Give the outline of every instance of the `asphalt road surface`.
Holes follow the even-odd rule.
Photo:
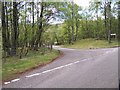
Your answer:
[[[61,50],[64,54],[64,55],[53,62],[41,68],[36,69],[30,72],[20,76],[19,78],[4,83],[3,88],[118,88],[119,84],[118,81],[118,48],[114,48],[98,49],[85,50],[81,49],[79,50],[75,49],[71,49],[56,47],[53,48]]]

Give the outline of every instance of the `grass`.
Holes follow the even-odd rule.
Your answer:
[[[25,71],[30,69],[34,67],[36,67],[40,65],[43,65],[50,62],[54,59],[59,56],[60,52],[59,54],[59,51],[55,50],[52,50],[51,53],[48,49],[47,52],[43,55],[39,54],[42,52],[38,51],[30,51],[28,55],[27,56],[22,58],[22,59],[17,58],[19,57],[11,57],[7,58],[7,62],[3,64],[2,73],[2,77],[3,81],[8,80],[17,76],[17,74]]]
[[[67,44],[62,46],[62,47],[69,48],[82,49],[87,49],[100,48],[106,48],[115,47],[120,45],[120,41],[118,44],[118,41],[112,41],[109,45],[108,41],[104,40],[100,40],[90,39],[81,39],[83,40],[76,41],[73,45],[69,45]]]

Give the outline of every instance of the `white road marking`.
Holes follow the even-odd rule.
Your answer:
[[[48,70],[44,71],[40,73],[37,73],[26,76],[26,78],[27,78],[40,75],[41,74],[43,74],[54,71],[65,67],[70,66],[77,63],[88,60],[89,59],[84,59],[80,61],[78,61],[71,63],[58,67]]]
[[[11,82],[15,82],[21,80],[19,78],[17,79],[11,80]]]
[[[80,62],[81,61],[77,61],[75,62],[73,63],[75,64]]]
[[[8,82],[4,82],[4,84],[7,84],[18,81],[21,79],[18,78],[16,79],[14,79]]]
[[[27,78],[30,77],[36,76],[40,75],[40,73],[36,73],[28,76],[26,76]]]
[[[4,84],[9,84],[10,82],[11,81],[7,82],[4,82]]]

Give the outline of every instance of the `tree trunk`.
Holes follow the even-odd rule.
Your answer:
[[[118,3],[118,39],[120,42],[120,0]]]
[[[18,40],[17,36],[18,38],[17,33],[18,35],[18,28],[17,27],[18,23],[17,25],[18,21],[18,17],[17,14],[18,12],[17,7],[17,3],[15,2],[13,2],[13,23],[12,36],[12,48],[11,52],[12,50],[12,55],[15,56],[16,54],[17,40]]]
[[[25,16],[25,25],[24,23],[25,29],[24,27],[25,31],[24,35],[25,37],[24,39],[25,47],[27,47],[27,26],[26,28],[27,21]],[[27,10],[26,6],[27,6],[25,3],[25,10],[26,8],[25,15],[26,16],[27,16],[27,12],[26,14]]]
[[[105,37],[107,40],[108,35],[107,37],[107,16],[106,7],[106,3],[105,1],[104,10],[104,23],[105,27],[104,25],[105,29]]]
[[[5,60],[4,61],[6,62],[6,43],[7,45],[6,40],[6,28],[5,15],[5,9],[4,2],[2,2],[2,19],[1,17],[2,25],[2,39],[3,43],[2,47],[3,45],[4,54],[4,58]]]
[[[33,34],[32,39],[31,47],[33,48],[34,46],[35,36],[34,35],[35,31],[34,33],[35,29],[34,31],[34,2],[32,2],[32,21],[33,19],[32,24],[32,36]]]
[[[37,32],[37,39],[35,45],[35,49],[38,49],[38,45],[41,40],[43,29],[42,25],[43,13],[43,3],[41,1],[41,10],[40,15],[39,26],[39,30]]]
[[[97,13],[96,18],[97,18],[96,23],[96,38],[99,39],[99,35],[98,31],[99,33],[98,28],[98,8],[97,6],[96,15]]]
[[[72,30],[72,45],[74,42],[74,3],[72,1],[72,22],[71,26]]]
[[[10,57],[11,53],[10,55],[10,33],[8,23],[8,13],[7,6],[7,2],[5,2],[5,6],[6,18],[6,33],[7,31],[6,35],[7,33],[6,37],[7,45],[6,44],[7,53]]]
[[[75,41],[77,40],[78,36],[78,24],[79,22],[76,17],[76,30]]]
[[[111,43],[111,2],[108,2],[109,15],[109,24],[108,37],[108,42]]]

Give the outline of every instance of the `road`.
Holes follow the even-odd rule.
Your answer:
[[[93,49],[87,50],[81,49],[79,50],[75,49],[71,49],[56,47],[53,48],[61,50],[64,54],[64,55],[53,62],[41,68],[36,69],[30,72],[20,76],[20,77],[9,82],[5,82],[5,85],[3,85],[3,88],[118,88],[118,48],[114,48],[98,49]]]

